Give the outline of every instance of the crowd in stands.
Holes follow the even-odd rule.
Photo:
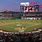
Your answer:
[[[34,33],[21,33],[17,34],[13,33],[4,33],[0,32],[0,42],[42,42],[42,32]]]

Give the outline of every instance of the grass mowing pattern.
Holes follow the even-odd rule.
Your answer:
[[[16,32],[17,31],[18,33],[18,29],[16,28],[19,28],[24,27],[25,31],[24,29],[25,32],[30,31],[32,31],[33,28],[42,28],[42,20],[0,20],[0,29],[7,31]],[[17,27],[18,24],[22,25],[19,27]],[[17,30],[16,31],[16,29],[17,29]]]

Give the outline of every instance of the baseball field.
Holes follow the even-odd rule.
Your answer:
[[[24,32],[31,31],[35,28],[42,28],[42,20],[0,20],[0,30],[8,31],[11,32],[9,31],[13,32],[17,32],[24,31]]]

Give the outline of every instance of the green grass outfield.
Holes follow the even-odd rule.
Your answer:
[[[19,27],[20,28],[23,28],[25,32],[30,31],[31,31],[35,28],[42,28],[42,20],[0,20],[0,30],[2,30],[14,32],[18,32],[19,31]],[[18,26],[19,25],[21,26]],[[23,29],[20,29],[21,30]]]

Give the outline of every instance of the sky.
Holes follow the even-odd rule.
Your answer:
[[[20,11],[20,3],[23,2],[31,2],[29,3],[34,2],[38,2],[36,3],[42,5],[42,0],[0,0],[0,11],[6,11],[4,10],[13,11]]]

